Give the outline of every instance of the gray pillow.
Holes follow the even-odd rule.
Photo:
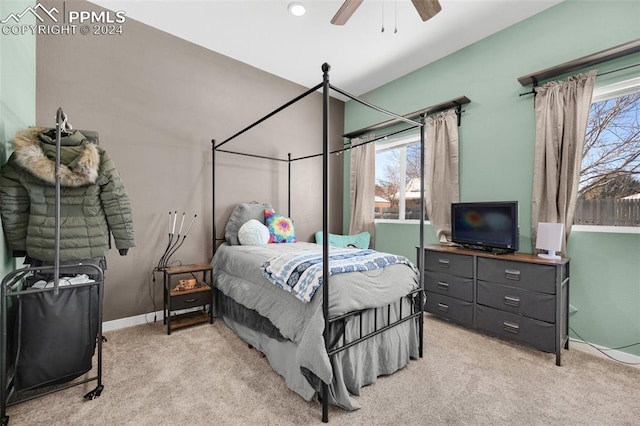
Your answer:
[[[269,203],[247,202],[249,203],[241,203],[236,206],[229,217],[225,230],[225,240],[228,245],[240,245],[238,237],[238,232],[241,226],[252,219],[258,220],[260,223],[265,224],[264,211],[266,209],[272,209],[272,205]]]

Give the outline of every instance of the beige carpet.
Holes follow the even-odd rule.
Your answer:
[[[425,319],[425,356],[393,375],[379,378],[377,383],[363,389],[357,400],[363,408],[352,413],[331,407],[329,422],[336,425],[477,425],[549,425],[640,425],[640,369],[625,366],[575,350],[563,351],[563,367],[555,367],[555,356],[509,343],[432,318]],[[284,381],[271,370],[266,359],[243,343],[219,320],[212,325],[205,324],[175,331],[167,337],[161,322],[105,333],[109,341],[103,345],[103,380],[105,388],[100,398],[90,401],[83,400],[83,394],[95,387],[95,381],[9,407],[10,425],[296,425],[321,424],[321,406],[317,401],[307,402],[286,388]]]

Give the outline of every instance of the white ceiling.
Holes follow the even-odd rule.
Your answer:
[[[304,86],[311,87],[322,81],[321,65],[326,62],[331,65],[331,83],[354,95],[358,96],[555,5],[563,0],[439,0],[443,10],[430,20],[423,23],[409,0],[365,0],[344,27],[330,24],[330,20],[342,4],[342,0],[298,0],[306,6],[307,12],[302,18],[288,14],[288,0],[91,0],[106,9],[126,11],[126,16]],[[396,4],[397,8],[397,33],[396,28]]]

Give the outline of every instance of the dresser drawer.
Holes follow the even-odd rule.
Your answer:
[[[556,299],[555,295],[529,291],[514,287],[499,285],[478,280],[477,285],[477,303],[504,311],[522,315],[554,324],[556,315],[555,308],[555,303]]]
[[[437,272],[444,272],[462,277],[473,278],[473,256],[449,253],[426,251],[425,254],[425,270]]]
[[[476,305],[476,324],[477,328],[505,338],[535,347],[546,352],[556,352],[555,325],[541,321],[536,320],[519,315],[501,311],[481,305]]]
[[[425,290],[455,298],[462,299],[472,303],[473,300],[473,279],[471,278],[461,277],[450,274],[430,271],[425,271]]]
[[[473,303],[427,291],[426,294],[427,301],[425,307],[426,311],[462,324],[469,325],[473,325]]]
[[[178,295],[170,297],[171,310],[177,310],[190,308],[205,305],[210,303],[212,295],[210,289],[206,291],[192,292],[185,294]]]
[[[486,281],[522,288],[533,291],[555,294],[555,287],[556,267],[550,265],[546,265],[488,258],[478,257],[477,275],[479,280]]]

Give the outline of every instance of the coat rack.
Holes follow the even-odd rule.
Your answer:
[[[60,176],[61,140],[64,134],[72,134],[72,128],[62,108],[58,108],[56,115],[55,206],[54,259],[53,265],[31,266],[13,270],[3,278],[0,287],[0,308],[1,322],[0,345],[0,421],[3,426],[8,424],[7,406],[33,399],[62,390],[96,380],[97,387],[83,396],[88,400],[96,399],[102,393],[102,308],[104,273],[99,265],[81,262],[60,264]],[[92,278],[86,282],[60,287],[60,271],[69,274],[86,274]],[[97,354],[97,371],[93,377],[81,378],[92,371],[92,358]],[[51,276],[53,281],[41,286],[32,285],[38,280],[48,281]],[[58,349],[42,350],[54,347]]]

